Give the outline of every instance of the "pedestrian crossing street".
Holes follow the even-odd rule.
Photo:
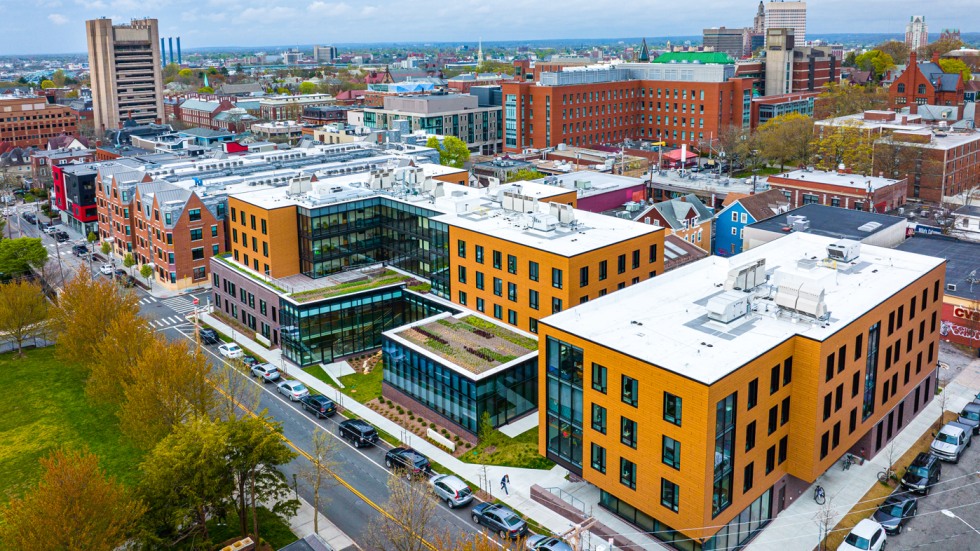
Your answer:
[[[174,297],[161,301],[163,305],[180,314],[186,314],[194,311],[195,307],[193,304],[192,300],[184,297]]]
[[[148,321],[147,326],[152,330],[157,330],[163,328],[171,327],[181,325],[185,325],[189,323],[187,320],[179,316],[171,316],[167,317],[162,317],[158,319]]]

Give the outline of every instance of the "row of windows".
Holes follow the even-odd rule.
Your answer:
[[[250,224],[247,224],[245,211],[241,212],[240,217],[236,208],[232,207],[231,210],[231,221],[236,222],[240,221],[241,226],[246,227],[250,226],[252,230],[257,230],[257,220],[255,215],[249,215]],[[267,235],[267,221],[264,219],[260,219],[260,230],[263,235]]]

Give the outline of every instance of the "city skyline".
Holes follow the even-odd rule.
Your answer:
[[[0,4],[0,55],[79,53],[86,51],[84,21],[105,16],[118,23],[141,17],[159,18],[161,36],[182,36],[185,48],[282,46],[333,43],[448,42],[472,43],[475,26],[485,42],[549,39],[595,39],[637,36],[699,36],[703,28],[751,26],[757,3],[753,0],[699,2],[701,8],[710,9],[711,17],[692,17],[687,14],[703,12],[697,5],[688,5],[686,10],[654,15],[661,6],[646,0],[613,10],[601,4],[576,0],[559,13],[544,3],[525,5],[510,0],[492,7],[471,2],[433,4],[432,9],[419,9],[418,3],[381,2],[361,5],[318,0],[302,5],[298,2],[261,2],[257,0],[159,0],[151,10],[137,0],[36,0],[29,2]],[[859,32],[903,34],[909,17],[922,11],[911,3],[891,3],[871,22],[859,15],[841,17],[855,10],[843,0],[832,0],[808,4],[807,26],[810,34]],[[948,4],[945,17],[930,16],[929,26],[935,33],[948,26],[967,32],[977,27],[966,0],[956,0]],[[522,14],[520,19],[487,17],[493,12]],[[866,2],[869,11],[885,6],[883,1]],[[342,18],[344,26],[330,27],[329,21]],[[543,19],[552,23],[546,27],[535,22]]]

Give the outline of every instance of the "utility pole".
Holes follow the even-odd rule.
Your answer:
[[[200,352],[201,343],[200,336],[200,327],[199,320],[200,316],[199,311],[199,299],[196,297],[193,298],[194,314],[195,339],[196,347],[197,351]]]

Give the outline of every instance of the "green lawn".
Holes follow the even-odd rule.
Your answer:
[[[340,377],[340,381],[346,387],[341,391],[359,402],[364,403],[374,400],[381,396],[382,388],[383,370],[381,362],[378,362],[368,374],[356,373]]]
[[[482,439],[476,447],[460,456],[461,461],[471,463],[541,469],[551,469],[555,464],[538,453],[538,429],[534,428],[519,435],[515,438],[510,438],[495,429],[491,437]]]
[[[0,394],[5,405],[4,419],[0,429],[0,487],[0,502],[6,502],[11,494],[19,495],[36,483],[40,476],[41,470],[38,460],[62,446],[77,448],[86,447],[100,458],[100,465],[104,471],[129,485],[135,484],[138,476],[138,465],[144,455],[120,433],[116,416],[110,409],[92,404],[84,392],[84,372],[56,359],[53,346],[26,352],[26,357],[18,358],[12,353],[0,355],[0,371],[6,376]]]
[[[260,537],[271,545],[273,549],[279,549],[299,539],[290,530],[289,525],[264,507],[259,507],[257,512],[260,531]],[[238,517],[233,513],[225,520],[212,519],[207,522],[210,537],[212,542],[219,543],[235,538],[240,538],[238,531]],[[251,530],[251,522],[248,529]]]

